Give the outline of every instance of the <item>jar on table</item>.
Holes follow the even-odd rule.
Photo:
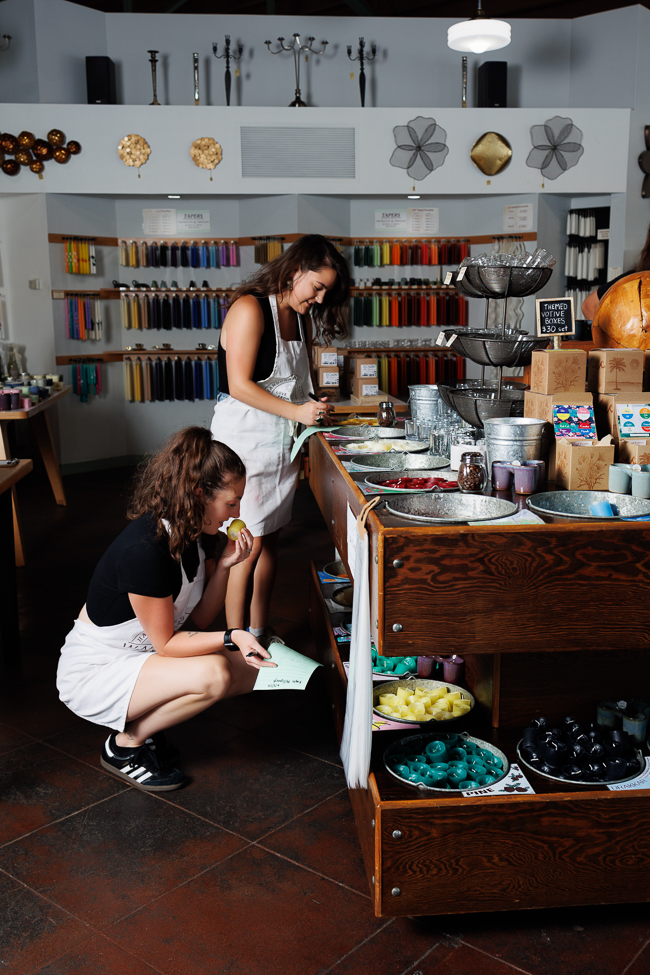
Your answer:
[[[396,424],[396,416],[393,404],[389,401],[380,402],[377,414],[377,419],[379,427],[394,427]]]
[[[487,483],[488,477],[483,454],[479,452],[469,451],[461,455],[458,473],[458,485],[461,492],[468,493],[477,493],[482,492]]]

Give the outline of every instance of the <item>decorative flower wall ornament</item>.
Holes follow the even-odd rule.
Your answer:
[[[397,148],[393,152],[390,159],[390,164],[398,168],[406,169],[409,176],[415,180],[422,180],[434,170],[442,166],[449,151],[446,141],[446,131],[439,126],[434,119],[419,116],[404,125],[394,127],[393,132]]]
[[[573,123],[572,119],[555,116],[541,125],[533,125],[530,130],[533,147],[525,163],[530,167],[540,169],[545,179],[554,180],[568,169],[577,165],[584,151],[582,144],[582,131]]]

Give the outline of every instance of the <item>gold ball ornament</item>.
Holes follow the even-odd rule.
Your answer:
[[[5,133],[0,136],[0,146],[5,153],[12,154],[19,148],[19,143],[15,136],[8,133]]]
[[[68,162],[70,158],[70,153],[68,149],[64,146],[60,146],[55,148],[53,152],[53,157],[56,162],[60,164],[64,164]]]
[[[30,132],[26,131],[22,131],[17,138],[20,147],[24,149],[31,149],[36,141],[35,136]]]
[[[13,159],[5,160],[0,167],[5,174],[9,176],[16,176],[20,171],[20,164]]]
[[[211,137],[202,137],[197,139],[193,142],[189,151],[192,159],[197,167],[209,170],[213,170],[219,163],[222,159],[222,149],[219,143]]]
[[[36,174],[42,174],[45,168],[45,165],[43,161],[39,159],[36,159],[31,162],[29,167],[31,171]]]
[[[15,153],[15,161],[19,163],[22,166],[29,166],[33,160],[32,153],[27,149],[21,149]]]
[[[118,146],[118,155],[127,166],[132,166],[138,168],[146,163],[151,153],[151,148],[142,136],[135,134],[131,134],[124,137],[120,142]]]
[[[53,150],[50,144],[43,140],[39,139],[33,144],[32,151],[34,155],[44,161],[51,159]]]
[[[72,140],[67,142],[67,148],[71,155],[76,155],[80,153],[82,149],[81,145],[77,140]]]
[[[53,129],[48,132],[47,136],[47,140],[50,144],[50,145],[55,147],[64,146],[66,141],[64,133],[58,129]]]

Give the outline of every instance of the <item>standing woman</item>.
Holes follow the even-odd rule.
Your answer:
[[[250,630],[263,644],[268,646],[270,602],[275,578],[278,531],[289,522],[299,470],[299,458],[289,461],[297,424],[312,425],[328,417],[329,409],[326,400],[314,401],[309,362],[312,317],[317,335],[327,342],[346,334],[344,308],[349,296],[349,269],[346,261],[328,239],[316,234],[302,237],[236,291],[221,332],[218,353],[220,391],[212,425],[213,436],[235,450],[243,458],[247,472],[246,490],[242,502],[242,517],[254,538],[251,557],[231,570],[226,599],[227,625],[243,628],[251,579]]]
[[[209,430],[192,426],[174,434],[140,474],[129,514],[131,522],[105,552],[91,579],[87,600],[61,652],[56,682],[62,701],[78,716],[112,729],[101,753],[101,764],[109,771],[144,791],[168,791],[182,786],[183,776],[169,761],[169,747],[160,732],[195,715],[219,700],[252,691],[260,666],[271,666],[268,653],[249,632],[206,631],[223,605],[230,570],[249,556],[254,540],[244,528],[233,542],[217,537],[220,527],[238,514],[245,483],[245,468],[240,458],[226,445],[213,441]],[[191,616],[191,629],[183,628]]]

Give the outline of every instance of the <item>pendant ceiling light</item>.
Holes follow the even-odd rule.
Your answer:
[[[507,22],[488,18],[482,8],[481,0],[478,0],[478,6],[477,13],[472,19],[452,25],[448,30],[448,45],[451,49],[459,51],[480,54],[502,48],[511,43],[511,28]]]

